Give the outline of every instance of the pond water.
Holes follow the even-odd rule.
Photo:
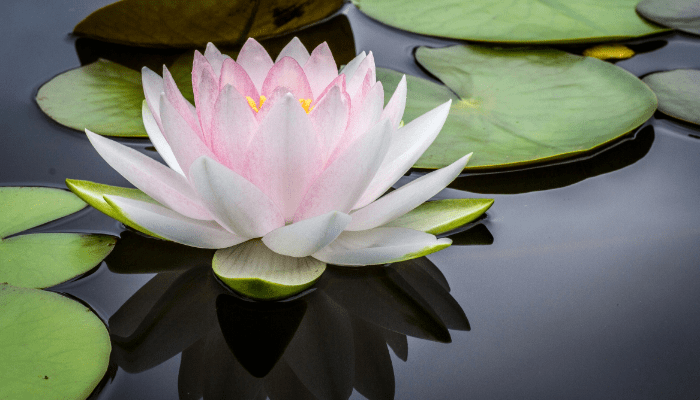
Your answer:
[[[91,399],[197,399],[197,389],[210,398],[259,398],[263,390],[296,398],[295,380],[283,377],[306,370],[309,376],[295,378],[308,382],[320,379],[305,354],[314,346],[332,371],[341,370],[348,361],[347,341],[354,342],[356,389],[349,398],[386,397],[394,390],[395,399],[569,398],[696,399],[700,396],[700,193],[700,128],[657,114],[647,123],[615,144],[579,159],[524,170],[464,175],[437,197],[441,198],[492,197],[496,201],[485,217],[454,236],[455,245],[428,258],[445,276],[458,307],[439,289],[444,282],[428,262],[421,271],[435,278],[421,283],[380,269],[367,272],[382,290],[362,289],[341,269],[334,269],[311,294],[267,310],[225,294],[206,268],[211,253],[192,251],[127,233],[107,261],[82,279],[52,288],[88,303],[109,326],[115,340],[110,371]],[[63,127],[44,116],[33,100],[39,86],[57,74],[80,65],[75,39],[67,34],[82,18],[111,0],[12,1],[0,5],[3,91],[1,112],[0,185],[64,187],[64,178],[83,179],[119,186],[130,185],[101,159],[83,134]],[[425,37],[385,27],[346,5],[342,12],[350,22],[357,51],[374,51],[377,65],[428,78],[413,60],[412,51],[418,45],[442,46],[456,42]],[[654,49],[616,64],[640,77],[651,72],[679,68],[700,68],[700,39],[674,33],[630,42],[640,49]],[[403,325],[387,305],[395,301],[397,316],[416,299],[409,295],[414,291],[442,296],[434,310],[442,317],[465,312],[472,330],[450,329],[448,344],[441,330],[422,320],[407,325],[420,327],[406,341],[377,326]],[[89,232],[121,235],[123,226],[93,209],[88,209],[35,231]],[[275,361],[275,345],[283,348],[295,331],[306,339],[292,343],[272,376],[261,380],[240,369],[231,356]],[[120,140],[156,158],[146,140]],[[301,317],[329,328],[320,334],[299,323]],[[245,320],[247,315],[269,315],[275,334],[256,318]],[[254,338],[243,335],[236,323],[262,335]],[[367,300],[380,291],[385,302],[380,306]],[[328,298],[345,307],[345,311],[334,309]],[[338,315],[352,316],[350,325]],[[245,369],[263,368],[254,362]],[[326,390],[322,381],[313,390]]]

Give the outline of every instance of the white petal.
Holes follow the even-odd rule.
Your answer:
[[[332,242],[339,236],[352,219],[349,215],[337,211],[334,211],[312,218],[300,221],[277,229],[264,236],[262,240],[269,248],[277,253],[294,257],[303,257],[308,256],[318,251]]]
[[[371,229],[385,224],[405,214],[431,198],[443,189],[457,177],[463,170],[471,156],[471,153],[448,166],[425,175],[386,195],[365,207],[350,214],[353,218],[348,230],[353,231]]]
[[[275,61],[276,62],[280,61],[283,57],[291,57],[295,59],[299,64],[303,66],[308,60],[310,56],[309,52],[303,44],[298,38],[299,37],[294,37],[281,51]]]
[[[389,151],[381,167],[363,195],[353,209],[361,208],[375,200],[384,193],[410,169],[436,138],[442,128],[449,113],[451,99],[449,101],[422,115],[394,133]]]
[[[359,54],[339,71],[339,74],[344,74],[346,77],[346,81],[353,77],[353,76],[360,64],[366,57],[366,53],[367,52],[363,51]]]
[[[284,225],[284,219],[278,208],[271,199],[252,183],[219,163],[207,157],[199,157],[192,165],[190,169],[190,175],[192,183],[216,221],[226,228],[240,236],[249,238],[260,237],[273,230]]]
[[[164,91],[164,86],[163,79],[153,71],[146,67],[142,67],[142,84],[144,89],[144,93],[147,104],[157,123],[162,130],[160,118],[160,110],[159,106],[160,100],[160,96]]]
[[[404,113],[406,103],[407,89],[406,78],[404,74],[395,91],[384,109],[380,118],[387,118],[391,121],[392,125],[395,130],[399,128],[399,125]]]
[[[355,232],[344,231],[334,242],[312,255],[313,257],[330,264],[355,266],[381,264],[396,262],[423,256],[442,249],[449,246],[452,242],[449,238],[438,239],[433,235],[405,228],[377,228],[370,230]]]
[[[254,38],[249,38],[241,49],[236,60],[238,64],[244,68],[257,88],[258,92],[262,90],[262,85],[270,69],[274,63],[265,49]]]
[[[98,152],[108,164],[139,189],[160,203],[183,215],[197,219],[211,219],[209,213],[201,204],[199,198],[183,176],[164,165],[133,149],[86,130],[87,137]]]
[[[158,152],[170,168],[184,176],[184,173],[177,162],[177,161],[170,146],[167,142],[158,123],[152,114],[145,100],[142,104],[142,117],[145,129],[152,143]]]
[[[188,218],[166,208],[153,204],[116,196],[104,195],[105,200],[113,207],[139,225],[160,236],[182,244],[195,247],[216,249],[229,247],[247,240],[231,233],[212,221],[201,221]]]
[[[230,57],[221,53],[216,47],[213,43],[209,42],[206,47],[204,55],[207,59],[212,67],[217,77],[220,76],[222,65],[225,59],[230,58]]]

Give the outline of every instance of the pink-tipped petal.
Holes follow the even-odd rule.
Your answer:
[[[284,87],[289,89],[297,99],[312,99],[313,95],[306,76],[302,68],[297,61],[290,57],[284,57],[276,63],[270,70],[263,84],[262,88],[261,95],[268,96],[278,87]]]
[[[300,65],[304,65],[306,63],[310,56],[308,51],[301,41],[296,36],[281,50],[275,62],[279,62],[282,58],[286,57],[290,57],[295,59]]]
[[[406,103],[407,89],[405,74],[400,81],[395,91],[383,111],[381,118],[387,118],[391,121],[392,125],[395,130],[399,128],[399,125],[404,113]]]
[[[163,79],[153,71],[146,67],[142,67],[142,83],[147,104],[158,126],[162,129],[162,125],[160,119],[160,109],[159,111],[160,96],[164,91],[164,86]]]
[[[190,186],[184,177],[162,164],[144,155],[133,149],[86,130],[87,137],[98,152],[107,163],[136,187],[160,203],[181,214],[194,219],[211,219],[209,212],[202,205],[198,196]]]
[[[323,163],[323,157],[319,141],[309,118],[296,97],[289,92],[275,103],[260,124],[259,130],[249,149],[248,154],[250,179],[278,204],[287,221],[291,221],[292,217],[307,189],[319,173]]]
[[[284,225],[284,219],[275,203],[257,187],[249,181],[215,161],[206,157],[200,157],[191,165],[190,172],[193,185],[214,218],[220,225],[240,236],[250,238],[261,237],[271,231]]]
[[[365,51],[363,51],[359,54],[339,71],[339,74],[345,75],[347,80],[351,79],[358,68],[361,62],[365,59],[367,55]]]
[[[347,229],[351,231],[366,230],[381,226],[401,216],[417,207],[437,194],[456,178],[463,170],[471,156],[471,152],[448,166],[425,175],[384,196],[365,207],[351,213],[352,222]]]
[[[231,58],[224,60],[219,81],[219,88],[222,89],[228,84],[233,86],[241,95],[258,101],[260,96],[258,91],[245,69],[233,60]]]
[[[346,213],[352,208],[376,173],[389,147],[391,138],[391,126],[387,120],[381,122],[356,140],[328,166],[314,182],[306,193],[301,204],[295,214],[294,221],[298,221],[324,214],[334,210]]]
[[[171,103],[164,94],[161,98],[160,108],[163,125],[163,133],[179,165],[187,176],[192,162],[203,155],[216,159],[217,158],[201,139],[199,134],[194,130]]]
[[[154,204],[116,196],[105,195],[104,199],[113,207],[139,225],[164,238],[189,246],[214,249],[226,248],[243,242],[247,239],[234,235],[212,221],[201,221],[185,217],[171,210]]]
[[[346,88],[346,79],[345,75],[341,74],[336,77],[321,93],[321,94],[315,97],[314,101],[317,105],[333,87],[338,87],[341,92],[347,93]]]
[[[376,229],[354,232],[344,231],[334,242],[312,255],[316,259],[327,263],[339,265],[358,266],[382,264],[410,259],[429,254],[449,246],[453,242],[447,238],[437,239],[434,235],[406,228],[374,228]]]
[[[255,39],[249,38],[241,49],[237,59],[237,63],[244,68],[257,88],[259,93],[262,89],[263,83],[274,63],[265,49]]]
[[[266,246],[275,252],[281,254],[294,257],[306,257],[322,249],[332,242],[340,235],[352,219],[349,215],[337,211],[333,211],[328,213],[281,227],[270,232],[261,239]]]
[[[201,73],[199,81],[199,88],[195,97],[196,109],[201,127],[202,139],[207,146],[211,148],[211,125],[214,113],[214,106],[217,100],[219,93],[219,82],[217,78],[210,69],[204,68]]]
[[[221,53],[216,47],[213,43],[209,42],[206,47],[205,51],[204,56],[208,61],[212,67],[216,75],[219,76],[222,66],[223,62],[227,59],[231,59],[230,57]]]
[[[374,60],[373,53],[369,51],[369,54],[361,61],[356,70],[347,81],[347,89],[354,101],[356,95],[360,93],[361,88],[369,71],[370,75],[370,84],[373,85],[376,81],[376,70]]]
[[[163,70],[164,93],[167,99],[192,129],[201,137],[201,130],[196,109],[188,100],[186,100],[179,90],[169,70],[164,65]],[[159,108],[161,113],[161,129],[163,124],[162,109],[159,104]]]
[[[309,114],[312,123],[319,138],[322,138],[324,150],[324,160],[327,160],[346,130],[350,109],[350,99],[347,93],[342,92],[338,86],[334,86],[321,100],[313,109]]]
[[[338,75],[338,69],[330,49],[327,43],[324,42],[315,48],[310,56],[303,66],[305,73],[308,78],[315,99],[319,96],[324,90]]]
[[[245,158],[249,144],[258,127],[254,113],[247,101],[232,85],[226,85],[220,93],[214,108],[211,130],[212,150],[221,162],[240,175],[248,177],[247,166]]]
[[[145,129],[152,143],[167,165],[173,170],[184,176],[184,174],[163,134],[161,129],[149,108],[145,100],[142,104],[142,117]]]
[[[355,108],[354,104],[349,117],[347,129],[342,140],[335,149],[334,153],[342,152],[354,139],[363,134],[380,120],[384,103],[384,93],[381,82],[377,82],[367,95],[362,103]]]
[[[410,169],[436,138],[443,126],[449,113],[451,100],[441,105],[415,119],[405,126],[394,132],[390,149],[379,171],[368,187],[367,190],[353,208],[357,209],[366,206],[384,193]]]

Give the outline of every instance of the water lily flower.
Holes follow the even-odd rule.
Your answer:
[[[404,227],[386,226],[437,194],[462,171],[471,155],[466,155],[447,167],[425,175],[389,193],[383,194],[405,174],[434,140],[447,118],[450,101],[402,126],[401,122],[406,102],[406,80],[404,76],[385,108],[383,84],[376,81],[374,55],[361,53],[339,72],[328,45],[324,42],[310,53],[296,37],[282,50],[275,62],[258,42],[249,38],[234,61],[209,43],[204,54],[195,51],[192,76],[195,105],[190,104],[181,94],[170,72],[164,67],[162,77],[145,67],[142,72],[144,92],[143,123],[152,142],[167,166],[123,145],[87,131],[88,138],[102,157],[117,171],[154,202],[104,193],[104,200],[125,219],[158,236],[190,246],[217,249],[213,266],[219,276],[278,282],[283,285],[300,287],[316,279],[328,263],[353,266],[388,263],[418,257],[448,247],[452,240]]]

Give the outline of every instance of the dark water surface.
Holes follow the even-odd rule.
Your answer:
[[[263,385],[268,394],[287,393],[287,398],[303,398],[292,376],[307,383],[321,378],[309,353],[324,355],[330,371],[342,370],[354,354],[356,389],[350,398],[390,398],[393,389],[395,399],[540,398],[698,399],[700,389],[700,129],[658,114],[636,132],[602,151],[577,160],[525,170],[459,177],[439,198],[481,197],[496,199],[495,204],[475,227],[454,237],[456,245],[429,257],[448,281],[455,304],[447,294],[442,277],[428,263],[371,270],[366,278],[351,276],[338,268],[307,296],[264,310],[226,294],[211,277],[207,265],[212,253],[189,250],[126,233],[112,255],[91,275],[53,289],[86,301],[109,326],[115,340],[112,367],[95,399],[170,399],[197,398],[197,389],[208,398],[254,398]],[[2,47],[0,185],[64,186],[64,178],[83,179],[124,187],[129,184],[103,161],[82,133],[57,125],[43,115],[33,100],[39,86],[60,72],[80,66],[74,38],[67,36],[75,23],[112,0],[12,1],[0,4]],[[424,37],[388,28],[346,7],[357,50],[373,50],[378,65],[425,77],[411,55],[417,45],[441,46],[455,42]],[[635,41],[638,45],[653,42],[656,49],[617,64],[637,75],[677,68],[700,68],[700,40],[679,33]],[[124,227],[91,208],[39,230],[120,234]],[[254,359],[245,368],[263,374],[289,342],[286,353],[264,380],[251,377],[234,359]],[[263,336],[272,329],[262,348],[244,346],[251,340],[244,332],[257,332]],[[154,157],[146,140],[122,140]],[[398,325],[412,332],[406,341],[390,329]],[[461,309],[469,317],[470,332],[460,321]],[[452,343],[446,344],[445,331],[436,315],[448,326]],[[149,286],[124,305],[147,281]],[[268,315],[250,322],[245,315]],[[412,323],[395,315],[413,315]],[[325,391],[322,381],[313,390]]]

